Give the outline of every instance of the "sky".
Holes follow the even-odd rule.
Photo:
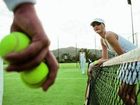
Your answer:
[[[40,19],[46,33],[49,37],[51,41],[51,44],[50,49],[54,49],[67,47],[74,46],[72,47],[85,48],[97,48],[97,49],[101,48],[99,40],[100,36],[95,33],[90,25],[90,24],[94,18],[102,18],[105,22],[106,26],[106,30],[112,31],[115,32],[132,41],[132,34],[131,7],[132,6],[128,5],[127,0],[37,0],[37,4],[35,6],[38,16]],[[2,0],[0,0],[0,39],[5,35],[9,33],[10,26],[12,22],[13,16],[12,12],[9,12]],[[133,20],[134,31],[138,37],[139,40],[140,38],[140,26],[139,22],[140,16],[140,0],[132,0]]]

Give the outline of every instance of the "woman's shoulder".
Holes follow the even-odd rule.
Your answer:
[[[111,31],[107,31],[105,36],[108,37],[112,36],[117,35],[116,33]]]
[[[115,38],[118,39],[118,35],[116,33],[111,31],[107,31],[105,37],[105,39]]]

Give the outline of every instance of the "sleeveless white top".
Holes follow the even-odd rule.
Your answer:
[[[86,59],[85,54],[85,52],[80,52],[80,60],[85,60]]]
[[[123,36],[118,35],[118,41],[120,45],[125,52],[127,52],[136,48],[137,48],[134,44],[122,37]],[[108,49],[109,50],[110,50],[114,52],[115,52],[111,45],[109,43],[106,39],[103,39],[104,46],[105,45]]]

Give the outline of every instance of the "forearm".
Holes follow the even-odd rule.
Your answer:
[[[15,8],[20,5],[26,3],[30,3],[35,4],[36,2],[36,0],[4,0],[4,1],[6,4],[9,10],[14,11]]]

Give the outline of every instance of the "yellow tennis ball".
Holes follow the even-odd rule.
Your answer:
[[[10,33],[9,35],[7,35],[1,40],[0,45],[0,56],[3,57],[10,53],[15,52],[20,52],[27,48],[28,47],[30,43],[30,38],[29,40],[28,36],[23,33],[19,32],[14,32]],[[21,77],[25,84],[26,84],[31,87],[39,87],[44,81],[45,80],[48,73],[48,69],[46,64],[42,62],[41,63],[41,64],[35,68],[31,70],[26,70],[22,72],[21,73]],[[8,63],[7,60],[6,62]]]
[[[26,85],[33,88],[37,88],[41,86],[46,79],[48,74],[48,69],[47,65],[43,62],[41,62],[40,65],[35,68],[31,70],[28,70],[21,72],[21,78]]]
[[[99,62],[100,61],[96,60],[92,63],[95,65],[99,63]]]
[[[3,57],[10,53],[15,52],[20,52],[29,46],[30,42],[30,40],[24,33],[18,32],[14,32],[10,33],[9,35],[7,35],[1,40],[0,45],[0,56]]]

